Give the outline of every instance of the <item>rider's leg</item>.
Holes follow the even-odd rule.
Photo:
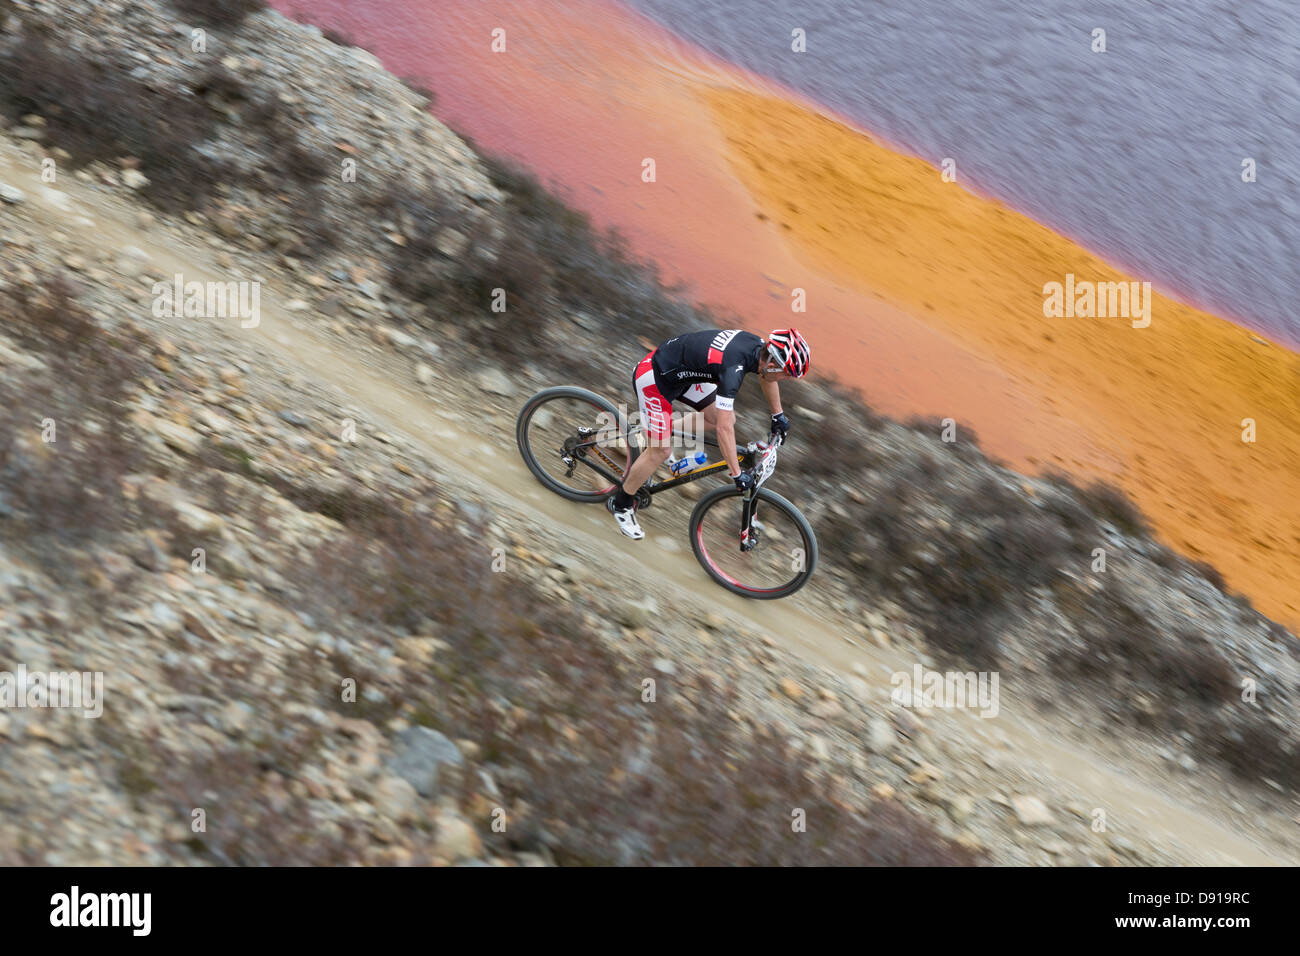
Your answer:
[[[636,519],[636,492],[663,463],[668,458],[671,451],[671,427],[666,432],[653,425],[648,425],[643,431],[643,449],[628,471],[623,483],[611,497],[609,504],[623,534],[636,540],[645,536]],[[643,421],[654,421],[643,414]]]
[[[633,463],[626,476],[622,486],[624,493],[632,496],[667,459],[671,451],[671,445],[666,442],[658,442],[647,435],[647,446]]]
[[[652,355],[646,355],[634,373],[634,386],[637,397],[645,448],[629,469],[620,488],[613,494],[613,506],[616,511],[624,511],[631,508],[634,494],[667,458],[671,451],[672,415],[671,404],[658,389],[651,361]]]

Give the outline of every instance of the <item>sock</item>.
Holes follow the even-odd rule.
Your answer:
[[[625,510],[630,507],[635,503],[635,496],[627,494],[620,485],[614,495],[614,506],[616,510]]]

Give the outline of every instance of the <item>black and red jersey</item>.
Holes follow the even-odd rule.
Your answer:
[[[710,329],[679,335],[665,342],[654,352],[652,362],[660,390],[668,401],[674,401],[693,385],[711,382],[717,384],[716,407],[721,410],[731,410],[745,374],[758,372],[764,342],[758,335],[739,329],[720,330]]]

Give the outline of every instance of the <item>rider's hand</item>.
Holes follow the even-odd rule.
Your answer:
[[[783,443],[785,441],[790,427],[790,422],[786,415],[782,412],[773,415],[771,419],[771,428],[772,434],[780,437]]]
[[[732,476],[738,490],[744,493],[754,488],[755,484],[755,480],[753,474],[747,471],[743,471],[737,475]]]

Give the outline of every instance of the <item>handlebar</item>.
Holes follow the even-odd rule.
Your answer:
[[[784,440],[779,434],[772,432],[767,443],[759,442],[751,442],[747,447],[747,451],[756,456],[755,464],[750,469],[755,478],[755,489],[761,486],[772,474],[776,465],[778,450]]]

